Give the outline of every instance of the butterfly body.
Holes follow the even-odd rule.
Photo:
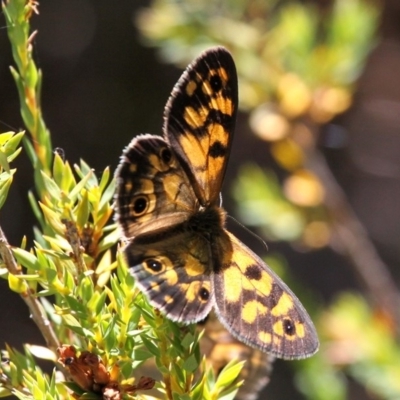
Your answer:
[[[268,267],[264,262],[225,228],[226,212],[220,205],[220,191],[229,155],[234,129],[237,105],[237,80],[234,61],[224,48],[215,48],[204,53],[189,66],[173,90],[165,111],[164,137],[146,134],[137,136],[125,150],[117,171],[116,218],[127,241],[124,252],[137,284],[148,297],[150,302],[172,320],[187,323],[201,321],[214,308],[221,321],[233,335],[249,345],[283,358],[303,358],[317,351],[318,342],[314,326],[300,302],[285,284]]]

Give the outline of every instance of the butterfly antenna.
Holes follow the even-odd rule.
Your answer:
[[[241,227],[250,234],[256,239],[264,246],[267,251],[269,250],[267,243],[259,236],[244,225],[233,217],[229,215],[228,214],[227,218],[233,221]],[[222,201],[222,198],[221,199]]]
[[[11,125],[7,123],[3,120],[0,119],[0,124],[3,125],[8,128],[16,132],[18,131],[18,129]]]

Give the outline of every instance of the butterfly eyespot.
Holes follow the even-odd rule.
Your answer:
[[[207,301],[209,299],[210,295],[210,294],[209,290],[205,288],[201,288],[199,292],[199,295],[202,301]]]
[[[172,154],[170,150],[167,148],[163,148],[160,154],[161,158],[165,164],[169,164],[172,158]]]
[[[286,318],[283,322],[283,326],[285,334],[286,334],[290,336],[294,335],[296,333],[296,329],[295,325],[291,320],[287,319]]]
[[[145,262],[148,268],[154,272],[160,272],[162,269],[162,263],[155,259],[149,259],[145,261]]]
[[[222,86],[222,81],[220,76],[218,75],[213,75],[212,77],[211,75],[210,82],[211,86],[215,92],[217,92],[221,90]]]
[[[147,210],[148,206],[148,201],[146,197],[141,195],[136,198],[133,203],[133,211],[135,215],[135,216],[139,216],[143,214]]]

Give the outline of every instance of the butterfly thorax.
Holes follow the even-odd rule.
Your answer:
[[[214,237],[220,236],[223,229],[225,225],[226,215],[225,211],[221,208],[216,206],[207,206],[205,207],[200,207],[198,211],[191,216],[188,220],[186,224],[186,228],[190,231],[210,240]]]

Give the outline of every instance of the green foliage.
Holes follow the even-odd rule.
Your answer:
[[[297,240],[301,235],[304,230],[305,224],[304,216],[299,209],[285,198],[282,192],[281,187],[275,176],[271,173],[266,173],[255,165],[248,165],[242,167],[233,188],[233,193],[234,197],[240,205],[239,212],[240,218],[246,225],[251,226],[262,227],[262,232],[271,239],[280,240]]]
[[[73,167],[52,149],[50,134],[43,120],[40,105],[40,90],[42,77],[33,60],[29,20],[37,10],[37,3],[30,0],[9,0],[2,4],[16,67],[11,69],[20,96],[21,114],[29,134],[23,143],[34,168],[35,193],[29,192],[30,204],[39,224],[34,230],[35,239],[33,248],[28,249],[24,238],[20,247],[9,247],[1,230],[0,253],[2,261],[0,276],[8,281],[10,289],[19,294],[29,307],[32,317],[46,340],[48,349],[26,346],[23,354],[9,347],[3,351],[3,357],[9,360],[0,367],[0,397],[12,394],[21,399],[102,399],[106,389],[123,398],[151,398],[140,393],[151,388],[157,378],[153,397],[165,393],[168,399],[228,399],[233,397],[241,383],[236,381],[242,363],[230,363],[216,379],[203,359],[199,347],[200,334],[195,325],[181,326],[164,318],[149,305],[146,298],[137,290],[119,249],[115,251],[120,235],[115,225],[110,222],[115,183],[107,167],[99,176],[83,161]],[[16,170],[8,166],[20,152],[18,146],[23,134],[9,132],[0,135],[0,207],[4,204]],[[49,359],[60,367],[65,376],[75,381],[64,385],[55,369],[51,376],[44,373],[36,364],[34,356]],[[158,374],[155,378],[139,378],[140,368],[146,363],[150,363]]]
[[[16,134],[13,132],[8,132],[0,134],[0,209],[2,208],[6,199],[16,170],[14,169],[10,169],[9,163],[13,161],[17,157],[21,150],[19,144],[24,134],[22,131]]]
[[[21,113],[25,125],[33,137],[34,141],[25,143],[31,149],[35,147],[34,151],[27,151],[37,172],[41,169],[48,172],[52,158],[52,150],[50,134],[45,125],[42,115],[40,103],[40,97],[42,81],[42,75],[40,70],[38,70],[32,56],[32,45],[31,43],[35,33],[31,35],[29,21],[33,13],[37,13],[37,3],[33,0],[8,0],[3,5],[3,11],[6,19],[8,36],[12,45],[12,53],[17,69],[10,67],[11,73],[15,81],[20,99]]]
[[[266,101],[273,100],[278,93],[281,79],[284,74],[291,73],[298,75],[313,89],[322,85],[350,86],[355,82],[363,68],[366,57],[374,44],[373,40],[379,10],[374,4],[359,0],[334,0],[332,9],[321,11],[313,4],[294,1],[279,2],[275,0],[269,1],[243,0],[227,3],[216,0],[209,1],[205,0],[186,2],[184,6],[179,0],[154,0],[151,8],[143,10],[138,19],[137,23],[148,43],[157,46],[167,60],[184,65],[193,59],[202,50],[217,44],[226,46],[232,51],[237,65],[239,76],[240,107],[247,109],[255,107]]]
[[[298,375],[299,386],[308,399],[323,400],[340,400],[348,398],[347,387],[347,376],[357,381],[376,397],[384,399],[396,399],[400,397],[400,386],[398,381],[400,349],[391,324],[384,313],[374,312],[362,296],[346,293],[338,297],[336,301],[321,315],[319,323],[320,333],[325,344],[321,355],[308,360],[304,361],[304,367]]]
[[[35,193],[29,193],[30,203],[39,225],[35,230],[34,248],[27,248],[25,239],[7,255],[8,246],[1,245],[0,277],[8,280],[10,289],[20,294],[29,307],[33,318],[48,344],[48,351],[25,345],[23,354],[9,347],[1,353],[8,361],[0,366],[0,398],[13,394],[21,399],[73,399],[71,391],[81,398],[94,399],[102,396],[75,383],[64,384],[55,369],[50,377],[36,365],[35,356],[57,363],[56,348],[63,344],[74,345],[80,354],[87,351],[99,357],[107,372],[126,398],[151,398],[132,388],[139,382],[139,372],[146,365],[153,365],[157,371],[155,390],[150,395],[172,399],[233,399],[241,383],[237,378],[242,366],[241,362],[231,362],[216,376],[201,354],[199,347],[200,333],[192,326],[180,326],[157,314],[137,289],[120,252],[114,251],[119,235],[115,225],[110,223],[111,205],[115,184],[107,167],[99,176],[84,162],[72,167],[58,154],[53,155],[50,134],[42,118],[40,99],[42,77],[33,60],[29,21],[38,6],[34,1],[7,0],[3,7],[15,63],[11,69],[21,101],[21,113],[28,132],[24,139],[24,146],[35,170]],[[274,102],[273,107],[265,107],[269,113],[294,119],[305,114],[318,123],[325,122],[349,106],[352,88],[374,43],[373,36],[378,13],[376,8],[357,0],[338,0],[327,17],[322,18],[317,8],[287,2],[269,1],[237,1],[232,3],[216,1],[193,1],[185,2],[156,0],[152,9],[144,10],[138,22],[151,43],[162,47],[163,54],[173,61],[186,64],[204,48],[216,44],[226,44],[233,52],[239,70],[241,106],[248,109]],[[384,399],[399,399],[399,347],[394,330],[384,313],[372,309],[362,297],[345,293],[326,309],[314,310],[322,345],[321,351],[310,359],[295,363],[297,386],[309,400],[340,400],[348,398],[348,378],[355,380],[375,396]],[[286,240],[321,248],[328,242],[320,239],[328,230],[323,202],[300,205],[287,196],[288,186],[282,188],[276,177],[254,166],[244,166],[234,189],[242,221],[260,228],[262,233],[275,240]],[[23,133],[8,132],[0,135],[0,208],[4,203],[16,171],[9,166],[18,154]],[[294,172],[308,156],[287,140],[272,147],[277,161],[286,171]],[[328,87],[344,101],[332,108],[317,109],[312,107],[322,104],[321,89]],[[304,241],[312,223],[319,228],[313,232],[314,242]],[[66,363],[62,369],[58,362],[57,367],[66,376],[75,376]],[[269,261],[281,266],[279,256]]]

